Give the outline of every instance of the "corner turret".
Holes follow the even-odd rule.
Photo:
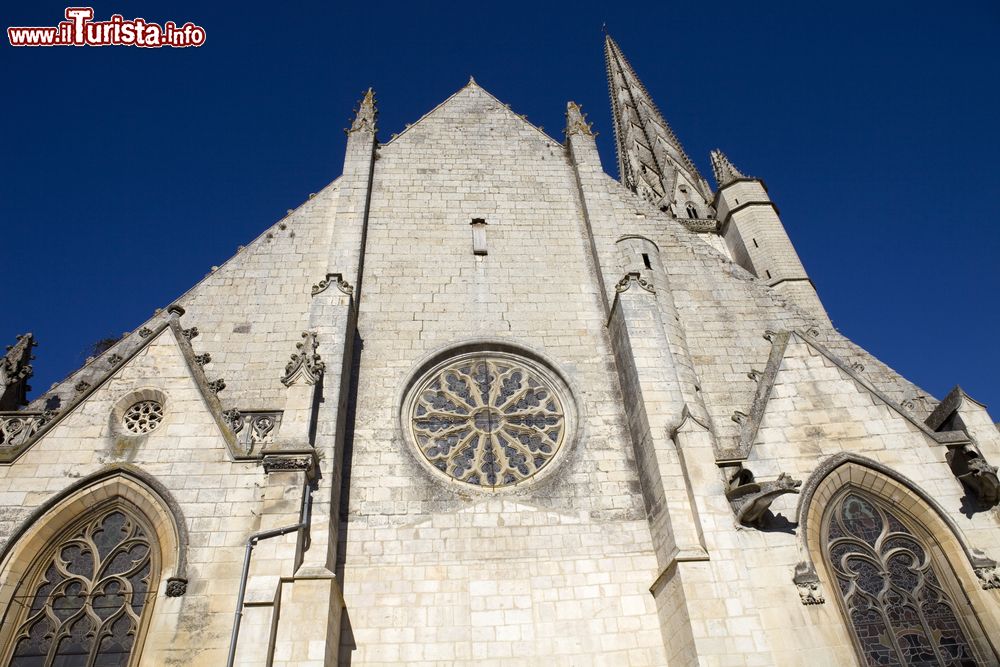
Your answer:
[[[735,261],[822,323],[829,324],[829,318],[781,222],[777,208],[771,200],[762,179],[744,176],[720,150],[713,150],[710,157],[718,187],[711,205],[716,209],[721,233]]]

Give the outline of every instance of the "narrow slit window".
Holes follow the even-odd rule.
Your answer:
[[[474,255],[487,255],[486,234],[486,223],[485,219],[479,218],[473,218],[471,224],[473,235],[473,251]]]
[[[644,265],[646,269],[651,269],[651,262],[648,254],[646,253],[642,253],[642,257]]]
[[[770,270],[765,270],[766,277],[767,279],[771,279],[771,275],[769,271]]]
[[[752,239],[755,248],[759,248],[759,245],[755,238]]]

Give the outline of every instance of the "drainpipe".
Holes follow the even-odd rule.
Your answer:
[[[300,522],[294,525],[258,532],[250,535],[247,541],[231,637],[228,657],[226,665],[230,667],[234,667],[238,639],[242,617],[252,552],[254,548],[259,541],[285,535],[308,527],[311,513],[312,491],[311,485],[307,483],[304,496]]]

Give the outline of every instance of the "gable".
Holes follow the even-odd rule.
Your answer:
[[[209,382],[191,346],[192,329],[183,330],[179,322],[180,309],[172,306],[168,315],[159,317],[153,328],[144,327],[134,336],[115,347],[119,350],[99,364],[90,363],[86,380],[79,380],[70,399],[47,412],[25,411],[25,419],[33,420],[22,436],[0,449],[0,463],[25,462],[29,464],[34,457],[50,458],[53,451],[59,453],[65,446],[77,452],[80,441],[93,443],[95,461],[100,464],[141,461],[145,455],[140,451],[148,442],[177,435],[174,415],[183,415],[183,433],[216,433],[209,440],[228,449],[231,458],[241,458],[234,435],[227,426],[216,393],[221,384]],[[122,425],[128,408],[139,401],[155,401],[160,407],[155,428],[141,432],[130,432]],[[161,457],[155,451],[148,453],[147,464],[159,461]],[[64,459],[70,465],[84,463],[75,457]],[[224,450],[217,457],[228,458]],[[57,454],[55,458],[61,461],[64,457]]]
[[[418,149],[430,149],[442,157],[446,154],[467,155],[470,147],[476,152],[491,145],[500,150],[523,150],[536,151],[562,144],[513,111],[504,103],[470,79],[469,83],[401,132],[380,147],[382,157],[405,153]],[[441,144],[442,137],[447,138],[447,143]]]

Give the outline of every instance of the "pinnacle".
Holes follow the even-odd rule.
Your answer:
[[[710,152],[713,173],[718,189],[738,179],[745,178],[745,175],[737,169],[721,150],[715,149]]]
[[[587,122],[586,117],[579,105],[572,101],[567,102],[566,123],[566,128],[564,132],[567,137],[580,133],[593,137],[593,132],[591,128],[591,124]]]
[[[375,128],[375,119],[377,115],[376,102],[373,89],[370,86],[365,93],[360,103],[355,117],[350,128],[349,132],[353,132],[362,129],[367,129],[374,132]]]

